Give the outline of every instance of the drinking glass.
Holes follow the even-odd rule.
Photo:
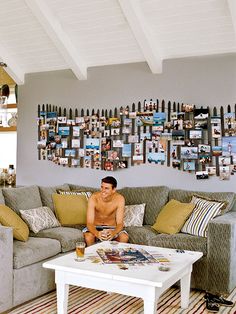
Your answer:
[[[77,256],[76,260],[78,261],[82,261],[86,258],[84,258],[85,250],[85,246],[86,246],[85,242],[81,241],[82,242],[77,242],[76,245],[76,258]]]

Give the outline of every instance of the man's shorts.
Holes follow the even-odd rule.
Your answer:
[[[101,225],[97,225],[99,226],[96,226],[96,230],[98,231],[107,230],[105,229],[110,229],[114,230],[115,228],[115,226],[110,226],[104,225],[106,226]],[[122,230],[111,239],[115,239],[122,233],[124,233],[128,235],[128,233],[124,230]],[[84,233],[89,232],[88,228],[86,227],[84,228],[83,228],[82,232]]]

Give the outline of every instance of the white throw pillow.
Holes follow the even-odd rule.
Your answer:
[[[55,227],[61,226],[59,222],[52,211],[49,207],[44,206],[42,207],[25,210],[20,210],[20,212],[22,219],[26,222],[32,232],[37,233],[42,230]]]
[[[143,221],[145,209],[145,205],[147,204],[138,204],[134,205],[127,205],[125,206],[124,221],[124,227],[135,226],[141,226],[143,225]]]

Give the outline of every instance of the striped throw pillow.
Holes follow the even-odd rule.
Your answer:
[[[84,195],[87,199],[88,200],[92,194],[90,191],[79,191],[73,190],[75,191],[71,190],[73,191],[60,190],[57,190],[57,193],[61,195]]]
[[[209,200],[200,197],[195,195],[196,196],[193,196],[191,201],[195,206],[193,211],[189,218],[186,221],[181,230],[181,232],[199,236],[203,237],[207,237],[208,224],[210,220],[211,220],[215,217],[221,214],[221,212],[225,207],[227,204],[224,202]]]

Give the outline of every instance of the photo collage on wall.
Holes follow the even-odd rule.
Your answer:
[[[120,169],[125,169],[131,166],[146,164],[166,165],[187,172],[193,173],[197,179],[206,179],[217,174],[221,180],[228,180],[236,171],[236,127],[235,110],[231,113],[228,105],[228,112],[224,113],[222,106],[219,115],[215,107],[211,115],[209,108],[197,108],[193,105],[169,103],[167,108],[163,100],[160,106],[157,99],[156,103],[150,99],[149,103],[145,100],[142,106],[140,101],[136,109],[133,103],[132,108],[128,107],[114,108],[114,112],[105,110],[89,113],[82,110],[79,116],[77,108],[73,116],[71,108],[67,116],[65,108],[62,115],[62,109],[49,105],[38,106],[38,141],[37,146],[40,160],[48,160],[62,166],[98,169],[109,171],[114,171]]]

